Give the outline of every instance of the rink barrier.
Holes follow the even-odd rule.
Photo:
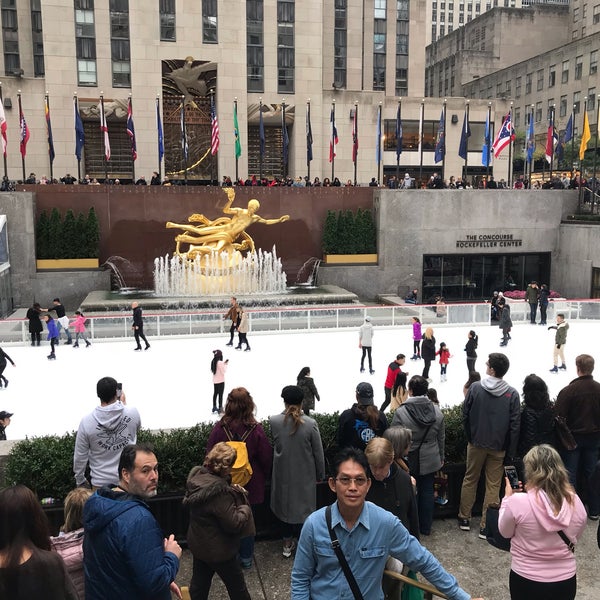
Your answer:
[[[358,328],[364,321],[365,316],[369,315],[374,326],[379,328],[408,327],[412,324],[412,317],[417,316],[424,325],[472,326],[476,327],[490,324],[490,303],[461,303],[442,305],[349,305],[294,308],[277,307],[248,310],[249,332],[253,335],[280,331],[291,332],[315,332],[327,330],[349,330]],[[144,312],[144,333],[150,337],[157,338],[211,336],[222,335],[229,331],[230,321],[223,319],[223,310],[217,311]],[[133,338],[131,313],[113,313],[87,316],[86,329],[91,341],[105,340],[110,341]],[[600,300],[573,300],[557,299],[549,303],[547,315],[548,325],[554,323],[557,313],[564,313],[567,321],[600,321]],[[24,344],[30,341],[27,319],[10,319],[0,320],[0,344]],[[529,322],[530,308],[528,302],[523,301],[510,301],[512,323]],[[47,337],[45,330],[41,337]]]

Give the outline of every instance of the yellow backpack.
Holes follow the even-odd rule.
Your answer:
[[[243,436],[237,440],[234,440],[234,437],[228,427],[222,426],[228,438],[227,444],[235,449],[237,453],[236,459],[230,470],[232,484],[244,486],[249,482],[253,474],[253,470],[249,459],[247,447],[245,441],[257,425],[255,423],[249,430],[245,432]]]

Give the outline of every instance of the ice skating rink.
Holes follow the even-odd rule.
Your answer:
[[[301,367],[309,366],[322,400],[316,407],[319,412],[340,411],[352,406],[356,384],[368,380],[374,387],[376,405],[383,403],[387,366],[399,352],[407,356],[405,368],[410,375],[421,374],[424,362],[408,360],[412,354],[412,327],[405,327],[375,328],[373,347],[374,375],[359,372],[361,351],[358,347],[358,330],[247,334],[253,350],[244,353],[225,346],[229,336],[188,338],[152,338],[149,331],[150,351],[133,352],[134,340],[94,343],[90,348],[59,345],[55,362],[47,360],[49,345],[44,341],[41,347],[5,346],[5,350],[16,363],[15,369],[9,363],[4,374],[10,381],[8,388],[0,390],[0,409],[15,413],[6,435],[11,440],[48,434],[63,434],[77,429],[81,417],[99,404],[95,390],[97,379],[110,375],[122,383],[128,404],[139,408],[143,427],[153,429],[184,427],[212,420],[212,375],[209,368],[213,349],[221,349],[230,361],[226,377],[225,394],[233,387],[244,386],[250,391],[257,406],[257,417],[262,419],[282,410],[281,388],[294,383]],[[600,360],[596,342],[600,335],[600,322],[576,321],[570,323],[565,351],[568,371],[551,374],[554,331],[538,325],[518,324],[512,330],[512,339],[506,348],[499,347],[501,333],[497,326],[475,328],[479,338],[477,369],[484,375],[487,356],[490,352],[506,352],[511,364],[505,380],[521,392],[525,375],[536,373],[548,383],[551,399],[576,376],[574,361],[577,354],[588,353]],[[445,383],[440,382],[440,364],[433,363],[430,372],[442,406],[460,403],[467,372],[464,348],[470,327],[437,326],[435,321],[422,325],[433,327],[437,344],[444,341],[452,352]],[[600,365],[594,375],[600,378]]]

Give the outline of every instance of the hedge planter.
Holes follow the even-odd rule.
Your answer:
[[[99,269],[99,259],[95,258],[81,258],[77,259],[40,259],[36,260],[36,266],[37,270],[72,270],[95,269]]]
[[[378,264],[378,254],[325,254],[323,262],[326,264]]]

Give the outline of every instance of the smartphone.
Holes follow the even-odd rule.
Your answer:
[[[122,383],[117,383],[117,390],[116,394],[117,398],[120,398],[122,394]]]
[[[505,466],[504,469],[506,476],[508,479],[512,489],[516,490],[520,489],[519,479],[515,466]]]

